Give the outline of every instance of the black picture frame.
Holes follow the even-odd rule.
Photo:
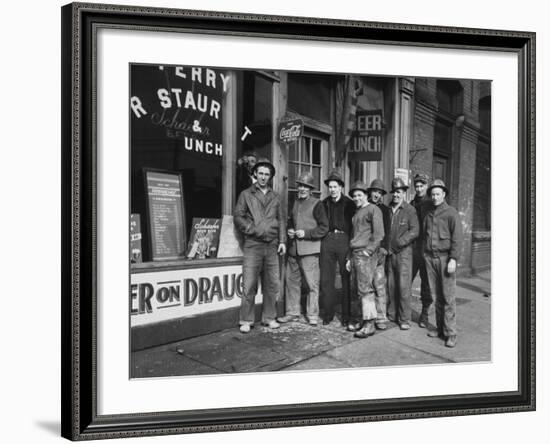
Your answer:
[[[535,410],[535,33],[526,32],[335,20],[331,19],[273,16],[92,4],[73,3],[62,7],[62,332],[62,436],[72,440],[130,437],[169,434],[416,418],[526,411]],[[346,42],[514,52],[518,57],[519,74],[518,207],[518,352],[518,391],[378,400],[327,402],[309,404],[145,413],[101,416],[97,414],[96,347],[97,246],[96,242],[97,190],[96,138],[95,40],[97,27],[172,31]]]

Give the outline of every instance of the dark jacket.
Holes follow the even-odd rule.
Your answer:
[[[456,209],[444,202],[430,211],[429,211],[424,219],[424,228],[425,237],[423,243],[424,251],[429,254],[436,255],[447,255],[457,261],[460,254],[462,239],[462,227],[459,215]]]
[[[433,204],[430,197],[427,194],[422,197],[415,196],[410,202],[410,203],[415,209],[417,213],[420,230],[419,235],[414,244],[415,248],[419,250],[422,249],[423,231],[423,222],[426,215],[433,207]]]
[[[282,243],[286,242],[286,230],[282,207],[279,195],[271,189],[264,195],[257,185],[253,184],[242,192],[239,196],[234,212],[234,221],[237,228],[245,236],[245,244],[258,243]]]
[[[397,209],[395,213],[390,206],[391,221],[390,230],[390,253],[398,253],[412,244],[419,234],[419,226],[417,213],[413,206],[404,201]]]
[[[384,235],[383,218],[381,211],[376,205],[369,203],[369,204],[357,210],[352,220],[353,226],[353,234],[350,240],[350,250],[361,249],[365,249],[370,256],[377,252]]]
[[[356,206],[350,198],[342,194],[341,198],[337,202],[333,202],[330,196],[324,199],[322,202],[324,206],[329,223],[329,231],[336,229],[340,231],[344,231],[346,234],[351,235],[352,227],[352,218],[356,210]]]
[[[391,218],[391,210],[388,206],[381,202],[376,204],[381,211],[382,212],[384,229],[384,237],[379,247],[384,248],[388,253],[390,250],[390,240]]]

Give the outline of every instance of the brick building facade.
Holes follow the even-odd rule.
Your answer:
[[[415,81],[415,105],[413,125],[413,142],[409,150],[409,169],[414,172],[423,171],[435,178],[442,178],[449,188],[448,202],[458,209],[463,224],[464,240],[463,252],[459,264],[462,273],[476,272],[490,267],[491,222],[490,218],[491,202],[491,166],[490,117],[491,95],[490,82],[470,80],[443,80],[422,78]]]

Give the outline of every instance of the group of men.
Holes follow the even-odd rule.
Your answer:
[[[275,167],[268,159],[259,159],[252,168],[254,182],[240,194],[234,212],[235,226],[244,235],[243,256],[243,292],[239,315],[240,332],[248,333],[255,323],[255,298],[260,277],[263,297],[261,323],[272,329],[279,328],[280,324],[302,320],[301,300],[302,277],[307,287],[305,318],[310,325],[317,326],[321,319],[325,326],[334,321],[336,305],[341,304],[341,325],[359,338],[366,338],[388,327],[388,321],[394,322],[403,330],[411,329],[411,282],[420,272],[422,309],[418,321],[420,328],[427,328],[430,305],[435,301],[435,330],[428,329],[428,336],[442,338],[448,347],[456,346],[456,267],[461,241],[461,225],[457,211],[446,203],[447,187],[438,178],[430,184],[427,174],[417,174],[414,178],[416,196],[409,204],[405,201],[407,186],[401,178],[394,178],[391,184],[391,202],[386,206],[382,199],[387,193],[382,182],[375,178],[368,187],[364,182],[355,182],[349,191],[351,199],[344,194],[344,180],[338,171],[331,172],[325,182],[330,196],[321,201],[311,194],[315,189],[314,178],[310,172],[301,173],[296,180],[297,194],[287,223],[284,219],[281,199],[270,187],[270,181],[275,175]],[[287,254],[285,286],[285,316],[277,317],[276,303],[280,295],[279,256]],[[342,288],[338,302],[335,280],[337,266],[341,277]]]

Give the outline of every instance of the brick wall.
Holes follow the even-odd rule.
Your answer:
[[[474,222],[474,199],[476,179],[476,161],[481,159],[477,157],[477,150],[479,134],[479,98],[487,94],[487,83],[469,80],[461,80],[456,85],[460,84],[462,91],[456,101],[457,108],[453,109],[455,118],[447,113],[447,118],[457,119],[453,124],[453,144],[451,158],[453,183],[446,184],[451,188],[450,199],[460,214],[464,234],[463,251],[459,261],[460,274],[469,274],[472,264],[472,233]],[[413,174],[420,171],[432,175],[434,142],[434,130],[435,122],[439,112],[437,89],[437,79],[416,79],[415,92],[415,105],[413,123],[413,141],[409,154],[409,164]]]
[[[420,171],[428,174],[431,178],[432,172],[434,133],[434,128],[436,109],[436,84],[434,79],[427,79],[423,78],[416,80],[415,97],[415,107],[414,111],[412,144],[409,155],[409,166],[413,175]]]

